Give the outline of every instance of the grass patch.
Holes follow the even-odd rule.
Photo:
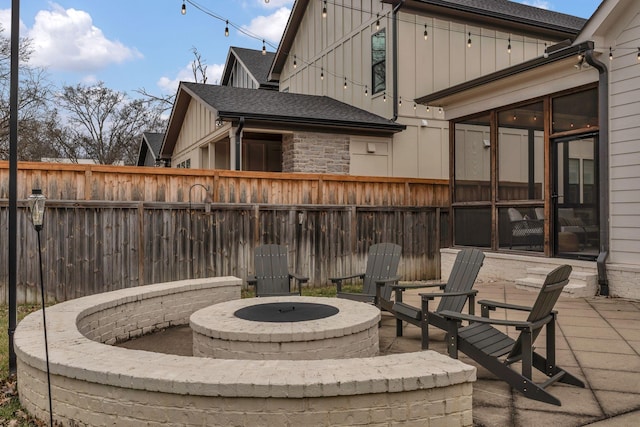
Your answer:
[[[337,292],[335,286],[327,285],[328,286],[314,287],[302,287],[302,296],[325,297],[335,297]],[[352,293],[362,293],[362,283],[358,284],[343,284],[342,288],[343,292]],[[250,287],[241,290],[241,298],[250,298],[255,297],[255,287]]]

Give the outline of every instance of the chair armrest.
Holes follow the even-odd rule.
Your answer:
[[[365,273],[358,273],[360,274],[356,274],[339,277],[329,278],[329,280],[333,283],[341,282],[342,281],[347,279],[358,278],[364,279]]]
[[[400,278],[397,276],[393,277],[391,277],[386,279],[378,280],[375,281],[375,283],[377,287],[381,287],[386,285],[390,283],[394,283],[399,281]],[[390,285],[393,287],[395,287],[395,285]]]
[[[308,277],[296,274],[297,273],[293,273],[289,274],[290,278],[293,278],[301,283],[307,283],[309,279]]]
[[[433,284],[403,284],[391,285],[394,290],[399,290],[403,291],[409,289],[413,289],[428,288],[437,287],[443,290],[446,285],[446,283],[435,283]]]
[[[444,310],[438,313],[448,320],[462,321],[463,320],[473,323],[480,323],[507,326],[512,326],[518,329],[536,329],[545,324],[553,320],[553,316],[549,315],[542,319],[536,322],[520,321],[512,320],[494,319],[450,311],[448,310]]]
[[[342,282],[347,279],[351,279],[356,278],[364,279],[365,273],[358,273],[360,274],[356,274],[345,276],[332,278],[328,278],[332,283],[336,285],[337,291],[339,294],[342,290]]]
[[[501,302],[486,300],[481,300],[477,302],[480,306],[485,306],[488,310],[495,311],[496,308],[500,308],[517,310],[522,311],[531,311],[532,307],[526,306],[517,305]]]
[[[460,292],[454,292],[432,293],[419,293],[419,294],[423,300],[424,299],[432,300],[437,297],[445,297],[460,296],[464,296],[477,295],[478,291],[479,290],[472,290]]]

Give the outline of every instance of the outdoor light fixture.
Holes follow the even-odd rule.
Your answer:
[[[427,24],[424,24],[424,32],[423,34],[425,42],[428,38]]]
[[[34,226],[37,231],[41,231],[43,226],[45,206],[46,197],[42,193],[41,189],[33,189],[31,194],[28,199],[30,213],[32,222]]]
[[[44,335],[45,354],[48,389],[48,396],[50,420],[50,425],[53,426],[53,419],[51,389],[50,371],[47,332],[46,324],[45,301],[45,292],[43,278],[42,253],[41,240],[40,235],[43,227],[46,197],[42,193],[41,189],[32,189],[32,193],[28,199],[28,204],[32,223],[37,233],[37,237],[39,260],[39,270],[41,294],[42,312]]]
[[[184,15],[186,14],[186,7],[185,0],[183,0],[183,3],[181,9],[181,14]]]
[[[327,14],[327,4],[326,0],[324,0],[323,4],[322,15],[323,18],[326,18]]]
[[[263,56],[266,55],[266,49],[265,40],[263,40],[262,53]]]
[[[230,21],[226,20],[226,25],[224,35],[225,33],[225,37],[228,37],[229,35],[229,27],[228,29],[229,22]]]

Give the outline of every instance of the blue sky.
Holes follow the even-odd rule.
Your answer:
[[[230,46],[262,49],[262,39],[266,40],[268,50],[275,51],[293,4],[292,0],[220,0],[192,0],[210,13],[202,12],[187,0],[185,16],[180,13],[183,0],[22,0],[20,5],[21,37],[30,37],[35,50],[30,63],[47,67],[52,81],[58,85],[104,81],[108,87],[134,95],[133,91],[142,88],[154,94],[173,94],[180,80],[192,80],[191,62],[194,58],[192,50],[196,48],[207,65],[210,84],[219,80]],[[600,0],[528,0],[521,3],[582,17],[589,18],[600,4]],[[11,0],[0,0],[0,24],[8,32],[11,20]],[[225,20],[229,21],[230,37],[224,37]],[[243,34],[236,27],[257,37],[256,39]]]

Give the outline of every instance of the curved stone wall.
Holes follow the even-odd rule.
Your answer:
[[[66,425],[100,426],[113,425],[179,426],[282,425],[343,426],[404,423],[419,425],[438,423],[454,426],[472,426],[471,404],[472,383],[475,379],[475,368],[431,351],[362,358],[314,360],[258,360],[254,361],[189,357],[127,349],[108,345],[170,326],[187,324],[191,313],[215,303],[240,298],[241,280],[233,277],[221,277],[142,286],[76,299],[47,308],[47,320],[54,419]],[[17,358],[19,396],[22,404],[31,413],[43,419],[48,419],[46,368],[41,310],[28,316],[19,323],[14,340]]]

